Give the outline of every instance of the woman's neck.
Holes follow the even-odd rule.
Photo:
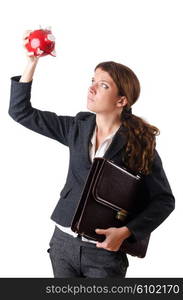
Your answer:
[[[97,114],[96,117],[96,121],[97,131],[98,135],[102,136],[106,136],[111,134],[119,128],[121,124],[120,115],[119,117],[115,115],[108,115],[106,116]]]

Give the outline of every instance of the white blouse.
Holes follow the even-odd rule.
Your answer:
[[[115,134],[119,128],[115,130],[112,134],[108,135],[100,145],[95,154],[96,144],[96,125],[90,142],[89,149],[89,150],[91,161],[93,161],[94,157],[103,157],[103,156],[111,143],[113,138]],[[60,225],[56,223],[57,224],[55,225],[63,231],[75,237],[77,237],[78,234],[72,231],[71,228],[72,227],[65,227]],[[93,242],[91,243],[95,243],[97,242],[83,237],[82,236],[82,241]]]

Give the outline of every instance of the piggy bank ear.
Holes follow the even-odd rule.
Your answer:
[[[48,40],[52,42],[56,41],[55,40],[55,36],[52,34],[48,34],[47,37]]]
[[[48,26],[44,29],[50,31],[52,30],[51,26]]]

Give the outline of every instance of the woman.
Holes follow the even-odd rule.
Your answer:
[[[88,91],[87,108],[90,111],[77,113],[76,116],[58,116],[52,112],[38,110],[31,106],[30,98],[33,75],[39,59],[31,53],[27,53],[28,63],[22,76],[12,77],[11,95],[9,113],[14,120],[36,132],[56,140],[69,147],[70,154],[69,169],[65,185],[61,192],[59,201],[50,218],[56,223],[49,250],[53,271],[55,277],[112,277],[116,276],[125,277],[127,269],[129,265],[127,255],[119,249],[125,239],[133,241],[144,238],[163,222],[174,209],[174,198],[159,156],[155,148],[156,144],[155,136],[159,134],[159,130],[142,119],[132,114],[131,107],[138,99],[140,92],[140,85],[137,77],[131,69],[121,64],[113,62],[105,62],[98,65],[95,70],[91,85]],[[144,203],[143,209],[137,217],[121,228],[96,229],[97,234],[102,234],[106,237],[102,244],[82,237],[71,231],[71,223],[88,173],[91,167],[93,158],[97,156],[103,156],[120,166],[124,166],[136,174],[140,173],[143,181],[143,187],[140,201]],[[24,46],[27,42],[28,31],[24,37]]]

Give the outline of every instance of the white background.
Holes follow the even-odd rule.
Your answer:
[[[182,184],[182,78],[182,55],[183,51],[182,36],[183,21],[182,16],[182,1],[144,0],[104,0],[22,1],[13,1],[7,0],[1,3],[0,20],[1,24],[0,69],[0,143],[0,177],[0,277],[53,277],[52,270],[47,250],[49,241],[53,233],[54,225],[50,218],[52,212],[59,199],[59,194],[65,182],[68,166],[69,153],[68,148],[55,141],[28,130],[11,119],[8,113],[10,86],[10,76],[21,75],[26,64],[26,58],[22,44],[22,36],[25,30],[48,26],[52,26],[52,31],[56,38],[57,58],[49,56],[41,58],[37,67],[33,82],[31,102],[33,106],[40,109],[53,111],[59,114],[74,115],[79,111],[86,110],[86,97],[95,66],[101,61],[112,60],[122,63],[133,69],[141,83],[141,94],[139,99],[133,107],[133,113],[143,118],[160,129],[161,133],[157,138],[157,149],[162,159],[164,168],[176,200],[176,208],[166,221],[157,228],[152,234],[147,255],[144,259],[129,257],[130,266],[127,272],[127,277],[183,277],[183,269],[182,223],[183,215]]]

